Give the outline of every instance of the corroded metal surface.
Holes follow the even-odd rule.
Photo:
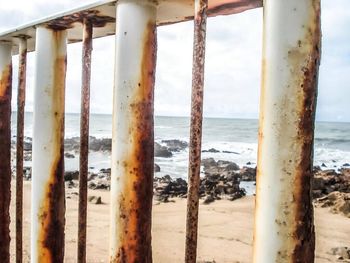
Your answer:
[[[64,182],[64,109],[66,65],[66,31],[57,31],[43,27],[37,28],[36,55],[36,69],[34,103],[33,148],[32,191],[32,199],[31,262],[63,262],[64,254],[65,199]]]
[[[11,193],[11,106],[12,84],[12,72],[11,49],[11,44],[3,43],[0,42],[0,248],[1,262],[8,263],[10,262],[10,255],[9,251],[10,245],[10,229],[9,231],[10,218],[9,209]]]
[[[208,0],[195,0],[195,7],[194,32],[193,62],[192,79],[192,93],[191,116],[190,142],[189,151],[188,189],[187,210],[186,235],[186,242],[185,263],[196,263],[197,242],[198,222],[199,192],[200,180],[201,153],[202,137],[203,102],[204,78],[206,32],[207,13]]]
[[[93,25],[87,18],[84,22],[84,36],[82,56],[82,79],[81,102],[80,138],[80,155],[79,160],[80,164],[79,175],[79,204],[78,233],[78,263],[86,263],[86,238],[87,216],[87,190],[88,164],[89,142],[89,124],[90,102],[90,89],[91,67],[92,39]]]
[[[53,29],[58,30],[73,28],[75,23],[82,23],[86,20],[87,20],[95,27],[103,27],[108,23],[114,23],[116,18],[108,16],[99,14],[101,13],[97,10],[86,10],[88,11],[83,11],[71,14],[72,15],[66,15],[48,22],[47,25],[48,27]],[[85,40],[84,33],[83,34],[83,41]]]
[[[24,129],[24,120],[25,98],[26,77],[27,55],[27,43],[25,38],[20,38],[19,41],[20,50],[19,55],[18,87],[17,100],[17,130],[16,165],[16,263],[22,263],[22,254],[23,222],[23,151]]]
[[[316,105],[318,70],[320,58],[321,43],[320,20],[320,0],[285,1],[273,0],[266,0],[264,7],[264,44],[263,73],[261,97],[258,160],[256,208],[254,242],[254,262],[264,263],[273,262],[314,262],[314,255],[315,241],[313,219],[313,210],[311,196],[311,186],[313,159],[314,122]]]
[[[152,262],[151,237],[151,228],[154,160],[154,93],[156,54],[156,7],[151,0],[140,3],[133,1],[119,1],[117,11],[117,28],[116,51],[116,62],[113,121],[112,160],[110,247],[110,262],[143,262],[147,263]]]

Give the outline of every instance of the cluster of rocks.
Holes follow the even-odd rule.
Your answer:
[[[335,258],[339,261],[337,262],[350,262],[350,248],[348,247],[334,247],[336,248],[332,248],[330,252],[333,255],[337,257]]]
[[[336,191],[346,193],[350,193],[350,168],[342,168],[337,171],[332,169],[326,170],[321,170],[320,167],[314,167],[313,190],[313,197],[316,198],[324,197],[324,196]]]
[[[218,176],[218,175],[227,177],[227,176],[231,177],[235,177],[237,180],[242,181],[255,181],[256,179],[256,168],[248,167],[249,166],[244,166],[240,168],[237,164],[233,162],[220,160],[216,161],[215,160],[214,158],[205,158],[207,159],[203,159],[201,163],[203,167],[204,173],[207,176]]]
[[[199,196],[203,199],[204,204],[210,203],[216,200],[224,199],[233,200],[243,197],[246,193],[244,189],[240,187],[240,182],[243,178],[248,181],[251,181],[255,179],[255,168],[243,167],[241,170],[238,165],[233,162],[225,161],[220,160],[216,162],[213,158],[209,158],[201,161],[204,168],[204,176],[200,180]],[[178,197],[187,198],[187,182],[181,178],[173,179],[168,175],[161,177],[156,177],[154,181],[154,195],[157,201],[168,202],[169,198]]]
[[[321,170],[320,167],[314,167],[313,189],[313,193],[314,201],[315,205],[319,207],[325,207],[329,208],[331,212],[336,213],[342,214],[350,218],[350,169],[345,164],[338,172],[332,169],[328,170]]]

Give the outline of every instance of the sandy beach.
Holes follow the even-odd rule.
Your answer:
[[[198,248],[198,261],[247,263],[252,261],[253,214],[254,210],[254,196],[249,196],[233,201],[223,200],[207,205],[200,205],[199,239]],[[186,202],[184,199],[174,199],[175,202],[165,203],[154,203],[153,210],[153,256],[154,262],[184,262]],[[333,214],[326,208],[315,208],[316,237],[316,263],[338,262],[336,258],[331,252],[331,248],[350,246],[350,218],[337,214]],[[108,262],[109,191],[89,190],[89,196],[101,196],[103,204],[98,205],[89,203],[88,208],[88,229],[87,262],[93,263],[102,262]],[[76,262],[76,254],[78,197],[74,193],[77,189],[68,189],[67,193],[66,214],[66,235],[65,262]],[[31,186],[30,182],[24,181],[24,262],[29,262],[30,252],[30,194]],[[11,248],[12,262],[14,262],[14,238],[15,224],[12,218],[11,225],[11,235],[12,239]],[[12,187],[11,215],[14,215],[15,208],[14,195],[16,188]]]

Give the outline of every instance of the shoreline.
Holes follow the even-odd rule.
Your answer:
[[[199,225],[198,262],[235,262],[246,263],[251,262],[254,210],[254,196],[250,196],[231,201],[223,200],[207,205],[200,204]],[[174,198],[174,202],[164,203],[154,202],[153,206],[152,223],[152,241],[154,262],[183,262],[185,241],[186,199]],[[315,206],[316,241],[316,263],[339,262],[350,262],[348,261],[337,261],[338,255],[333,255],[335,248],[350,247],[350,219],[342,215],[331,213],[328,209]],[[87,263],[108,262],[108,252],[109,203],[109,191],[89,189],[89,196],[101,196],[103,204],[88,203]],[[67,189],[66,209],[66,244],[65,263],[76,262],[77,218],[78,197],[73,192],[77,189]],[[30,212],[30,199],[31,183],[25,180],[24,185],[24,262],[29,262]],[[11,224],[11,259],[14,259],[14,239],[15,223],[12,216]],[[14,200],[15,186],[12,182],[11,215],[14,216]]]

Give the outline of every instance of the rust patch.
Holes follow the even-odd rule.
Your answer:
[[[10,262],[10,255],[9,251],[10,245],[10,234],[9,230],[10,222],[10,217],[9,210],[11,194],[11,117],[12,75],[12,65],[10,64],[1,72],[0,79],[0,150],[1,148],[0,155],[0,253],[2,262]]]
[[[153,21],[149,21],[143,37],[143,51],[139,83],[137,83],[135,88],[136,92],[133,97],[129,106],[132,113],[132,119],[129,125],[129,133],[131,146],[131,150],[126,160],[124,160],[123,165],[126,181],[124,186],[124,190],[120,195],[118,200],[120,217],[116,219],[120,227],[121,232],[118,238],[120,241],[120,246],[117,250],[117,254],[111,257],[110,262],[117,262],[121,263],[128,262],[152,262],[151,234],[152,201],[153,191],[154,135],[154,89],[155,77],[156,55],[157,46],[156,39],[156,26]]]
[[[53,93],[52,97],[54,103],[51,118],[53,119],[54,126],[52,130],[53,134],[53,151],[54,155],[52,161],[49,181],[46,183],[44,198],[41,202],[39,214],[39,222],[40,220],[38,243],[39,250],[38,253],[38,262],[63,262],[64,256],[64,237],[65,215],[65,201],[64,178],[64,103],[64,94],[66,67],[66,56],[63,57],[58,57],[55,62],[54,81]],[[59,38],[60,32],[55,32],[57,38]]]
[[[78,241],[78,263],[86,263],[86,238],[87,216],[87,179],[88,175],[89,133],[89,123],[90,101],[90,89],[91,67],[92,40],[93,30],[92,23],[85,19],[84,22],[83,46],[82,63],[82,79],[81,102],[80,138],[80,155],[79,162],[80,166],[79,173],[79,196]]]
[[[90,10],[88,11],[83,11],[52,20],[48,24],[47,22],[47,27],[48,27],[55,30],[63,30],[67,29],[72,28],[74,23],[83,23],[84,19],[87,19],[92,23],[93,27],[103,27],[108,23],[113,23],[115,22],[115,18],[108,16],[101,15],[99,14],[100,12],[96,10]]]
[[[220,3],[215,3],[215,5],[211,5],[209,4],[208,12],[208,16],[228,15],[231,14],[243,12],[247,10],[256,8],[264,6],[261,0],[257,0],[253,1],[249,0],[242,0],[238,1],[228,0],[222,0],[220,1],[215,1]]]
[[[301,158],[296,170],[296,175],[295,188],[293,193],[296,205],[295,210],[295,237],[296,242],[292,257],[293,262],[314,262],[315,238],[315,234],[313,220],[312,191],[311,185],[312,181],[314,133],[314,128],[317,96],[318,72],[320,60],[321,40],[320,15],[320,5],[319,1],[312,1],[312,9],[314,13],[309,16],[315,20],[309,22],[310,27],[304,41],[312,45],[307,65],[301,70],[304,74],[300,87],[302,92],[302,99],[299,125],[300,137],[302,141]]]
[[[208,0],[199,0],[194,21],[194,42],[193,59],[192,82],[191,115],[190,141],[189,150],[188,190],[187,207],[186,238],[186,242],[185,263],[195,263],[197,254],[198,218],[199,193],[200,179],[201,152],[202,138],[203,103],[204,83],[205,50]]]
[[[261,81],[260,102],[260,107],[259,105],[260,111],[259,121],[258,140],[258,151],[257,156],[258,164],[257,162],[256,183],[256,196],[259,197],[260,195],[259,191],[260,192],[259,188],[260,184],[260,179],[262,168],[262,157],[263,159],[262,151],[264,140],[264,128],[265,118],[264,114],[265,110],[266,94],[266,77],[267,73],[266,60],[264,57],[262,60],[262,68],[261,70],[262,74]],[[253,243],[255,243],[256,236],[255,232],[257,228],[256,224],[258,220],[255,220],[254,232],[253,239]],[[259,206],[259,198],[255,198],[255,211],[257,211]]]
[[[16,161],[16,263],[22,263],[22,248],[23,226],[23,152],[24,130],[24,119],[25,97],[26,76],[27,54],[26,39],[21,39],[19,58],[19,78],[18,83],[17,106],[17,138]]]

